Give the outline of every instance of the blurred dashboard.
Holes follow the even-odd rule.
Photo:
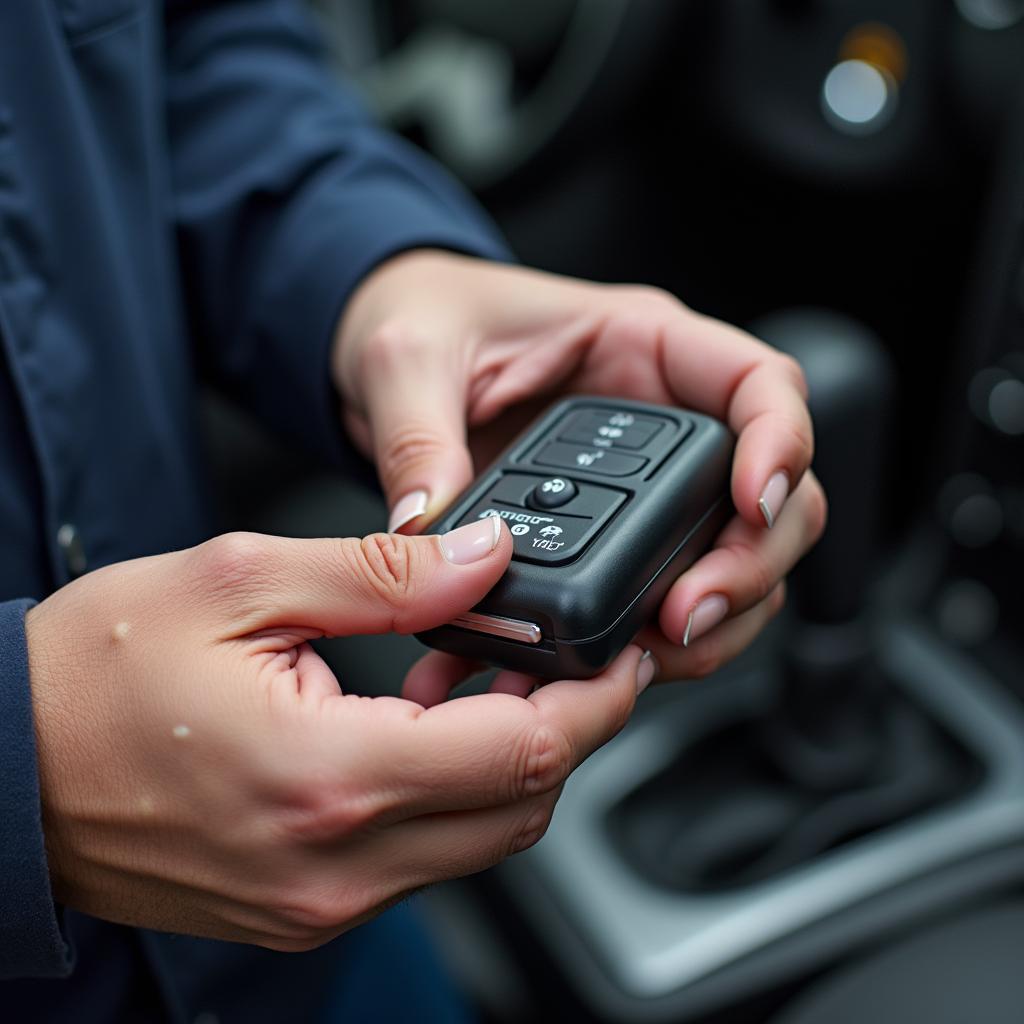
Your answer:
[[[910,527],[930,522],[951,552],[936,590],[935,615],[951,638],[970,647],[1013,630],[1021,612],[1016,576],[1006,566],[1023,564],[1020,432],[1024,434],[1024,305],[1019,246],[1024,230],[1019,181],[1023,176],[1024,0],[526,0],[514,5],[458,0],[318,0],[339,65],[357,80],[385,121],[434,153],[479,194],[525,263],[600,280],[642,280],[661,285],[703,311],[744,324],[780,307],[823,306],[852,316],[877,332],[896,359],[900,391],[886,514],[891,547],[903,546]]]
[[[318,0],[338,60],[391,125],[432,151],[481,196],[524,261],[546,269],[607,280],[645,280],[667,288],[698,309],[742,323],[785,305],[823,305],[856,316],[886,340],[901,370],[900,444],[915,457],[897,473],[893,516],[899,522],[920,509],[921,485],[938,486],[935,409],[960,397],[962,325],[998,152],[1010,125],[1024,132],[1016,106],[1024,74],[1024,0],[526,0],[513,6],[460,0]]]
[[[384,117],[397,127],[417,135],[474,188],[506,184],[558,143],[564,132],[593,134],[616,118],[633,118],[633,102],[648,84],[662,83],[685,118],[702,108],[711,113],[720,129],[766,160],[806,177],[862,178],[868,169],[872,182],[925,163],[930,135],[962,134],[980,143],[997,131],[1024,73],[1024,0],[686,0],[526,0],[513,6],[459,0],[320,0],[340,64],[360,79]]]

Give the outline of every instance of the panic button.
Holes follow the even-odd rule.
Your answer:
[[[642,469],[647,464],[647,459],[610,450],[588,448],[581,446],[555,442],[549,444],[540,451],[534,460],[537,464],[567,469],[584,470],[591,473],[618,477],[631,475]]]

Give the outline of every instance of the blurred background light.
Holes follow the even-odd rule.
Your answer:
[[[835,128],[850,134],[870,134],[880,130],[892,119],[898,99],[898,89],[895,79],[884,70],[865,60],[855,59],[842,61],[833,67],[827,75],[822,88],[822,104],[826,117]]]
[[[866,62],[889,73],[897,82],[903,82],[908,72],[909,58],[905,42],[898,32],[887,25],[876,22],[866,22],[858,25],[846,35],[840,47],[839,56],[841,60],[858,60]]]
[[[1001,381],[992,388],[988,402],[988,410],[991,421],[1003,433],[1013,436],[1024,434],[1024,382],[1013,377]]]
[[[1011,27],[1024,18],[1024,0],[956,0],[956,5],[963,18],[976,27],[991,30],[999,30]]]

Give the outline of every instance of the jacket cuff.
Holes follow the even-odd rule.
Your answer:
[[[33,601],[23,600],[0,603],[0,978],[35,977],[66,977],[73,968],[73,955],[61,932],[51,891],[42,828],[36,750],[24,618]]]

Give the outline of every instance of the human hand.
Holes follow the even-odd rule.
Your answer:
[[[413,532],[439,513],[488,461],[553,398],[568,393],[607,395],[689,407],[725,420],[738,435],[731,487],[737,512],[711,550],[676,581],[662,605],[658,624],[643,631],[638,642],[653,649],[665,679],[706,675],[747,646],[784,603],[784,577],[821,534],[827,513],[824,495],[809,467],[814,444],[802,373],[795,361],[735,328],[693,312],[665,293],[645,287],[600,285],[427,250],[405,253],[380,266],[356,292],[339,326],[334,352],[334,377],[344,402],[345,423],[357,444],[375,459],[392,515],[390,528]],[[406,694],[427,703],[439,700],[475,667],[445,654],[430,653],[413,674]],[[527,693],[533,682],[523,678],[514,692]]]
[[[82,577],[29,611],[26,621],[45,833],[54,896],[72,908],[123,923],[295,950],[316,946],[422,885],[484,868],[541,838],[567,773],[623,725],[650,667],[631,646],[595,681],[555,683],[525,700],[489,693],[427,710],[404,699],[348,696],[308,641],[323,635],[417,631],[441,624],[479,601],[507,568],[512,546],[508,529],[492,518],[438,538],[377,535],[363,539],[293,540],[245,534],[228,535],[186,551],[117,564]]]

